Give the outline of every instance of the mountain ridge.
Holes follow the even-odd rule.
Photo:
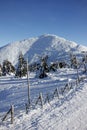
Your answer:
[[[38,37],[26,39],[12,43],[8,44],[7,45],[0,48],[0,61],[1,65],[3,61],[4,60],[8,59],[13,65],[16,65],[18,61],[18,57],[20,52],[22,52],[25,58],[29,57],[28,58],[30,63],[36,62],[37,61],[39,56],[47,55],[49,56],[51,61],[54,60],[56,60],[58,56],[64,55],[64,57],[66,53],[68,55],[71,51],[78,52],[87,51],[87,47],[82,45],[78,45],[78,44],[72,41],[70,41],[56,35],[50,34],[45,34],[43,35],[42,35]]]

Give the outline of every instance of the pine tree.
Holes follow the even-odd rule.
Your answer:
[[[0,76],[2,76],[2,67],[0,63]]]
[[[77,68],[78,64],[77,60],[76,55],[70,54],[71,65],[71,69],[72,67]]]
[[[87,56],[86,52],[83,58],[82,57],[82,62],[84,66],[84,73],[87,72]]]
[[[22,53],[19,54],[18,62],[18,66],[16,72],[16,76],[21,77],[26,76],[27,72],[27,63],[24,58]]]
[[[49,70],[48,63],[47,65],[48,56],[43,56],[45,57],[41,57],[40,61],[41,59],[41,63],[40,68],[39,68],[37,73],[39,78],[42,78],[47,77],[46,71],[47,73]],[[39,73],[39,74],[38,75],[38,73]]]
[[[41,65],[44,71],[47,72],[49,71],[49,68],[47,63],[48,57],[47,55],[41,58]]]
[[[2,68],[2,74],[4,75],[8,74],[13,73],[15,72],[15,68],[10,61],[6,60],[4,60]]]

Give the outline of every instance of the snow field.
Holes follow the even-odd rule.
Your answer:
[[[64,93],[63,95],[59,94],[59,99],[56,97],[48,103],[46,103],[41,110],[41,106],[37,105],[34,109],[29,110],[28,114],[26,114],[25,107],[25,103],[27,103],[27,80],[26,78],[20,79],[16,79],[12,77],[14,76],[9,76],[7,77],[0,77],[0,130],[12,130],[10,129],[17,130],[65,130],[87,130],[87,124],[86,126],[87,119],[86,115],[87,111],[87,82],[86,78],[83,83],[82,81],[76,88],[76,86],[68,92]],[[44,98],[47,93],[52,94],[57,87],[61,88],[62,87],[67,83],[69,78],[69,82],[74,82],[76,79],[76,74],[75,70],[71,69],[72,70],[66,69],[62,69],[62,71],[60,70],[54,73],[49,73],[47,78],[41,79],[35,78],[35,75],[32,73],[30,73],[30,86],[31,98],[33,102],[34,103],[39,95],[39,92],[42,92]],[[7,118],[5,122],[1,122],[1,120],[4,115],[8,110],[12,104],[14,104],[15,110],[14,124],[10,124],[10,114]]]

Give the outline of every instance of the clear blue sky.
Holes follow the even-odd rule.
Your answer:
[[[2,46],[8,43],[25,39],[32,37],[40,36],[40,35],[48,33],[50,34],[54,34],[76,42],[79,44],[87,45],[87,0],[0,0],[0,46]]]

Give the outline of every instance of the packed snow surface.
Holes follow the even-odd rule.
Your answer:
[[[30,96],[33,104],[36,104],[35,103],[38,97],[40,92],[42,92],[43,96],[43,100],[45,100],[47,93],[51,96],[56,88],[61,89],[59,88],[64,87],[67,82],[71,83],[72,81],[72,89],[71,89],[63,94],[59,93],[59,98],[57,97],[52,98],[54,99],[50,99],[50,103],[46,102],[43,106],[43,109],[40,105],[40,104],[36,106],[34,105],[29,110],[28,114],[26,114],[25,105],[26,102],[27,104],[27,81],[26,77],[21,79],[16,79],[12,76],[0,77],[0,130],[50,130],[87,130],[87,115],[86,117],[87,109],[87,79],[85,78],[84,80],[77,84],[75,84],[76,78],[77,78],[76,71],[72,69],[64,68],[66,69],[60,69],[56,72],[49,73],[47,78],[41,79],[35,78],[35,74],[34,73],[30,73],[29,79],[30,83]],[[6,113],[12,104],[14,104],[14,113],[15,111],[14,119],[14,124],[11,124],[10,120],[10,115],[8,116],[4,122],[2,122],[2,118],[4,117]]]

